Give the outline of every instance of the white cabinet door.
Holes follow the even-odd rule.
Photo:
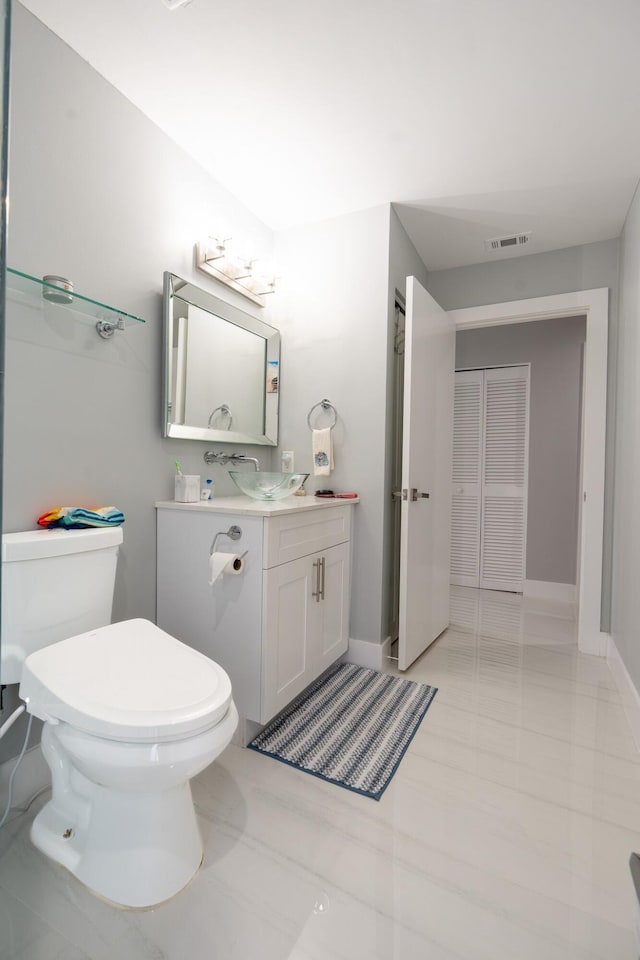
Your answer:
[[[264,611],[263,676],[261,722],[266,723],[346,651],[348,644],[348,630],[350,551],[350,543],[343,543],[312,555],[271,568],[264,572]]]
[[[324,551],[319,558],[325,561],[321,569],[322,600],[314,604],[317,620],[316,629],[310,639],[313,648],[310,652],[315,677],[325,670],[347,650],[349,625],[348,620],[350,583],[350,543],[344,543]]]
[[[281,710],[313,680],[312,666],[309,660],[309,635],[318,616],[314,609],[316,601],[312,594],[315,590],[316,572],[310,557],[304,557],[264,571],[263,615],[264,619],[261,722],[265,723]]]

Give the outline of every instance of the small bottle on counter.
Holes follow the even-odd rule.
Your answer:
[[[213,499],[214,487],[212,479],[207,479],[203,485],[201,491],[201,501],[208,501]]]

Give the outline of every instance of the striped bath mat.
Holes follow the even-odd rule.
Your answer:
[[[436,688],[384,674],[345,662],[331,673],[323,677],[295,700],[250,743],[249,747],[330,782],[378,800],[388,785],[436,693]]]

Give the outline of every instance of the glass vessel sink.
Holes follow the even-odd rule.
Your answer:
[[[256,500],[276,500],[283,499],[291,495],[300,488],[309,475],[308,473],[287,473],[259,471],[255,472],[247,471],[228,471],[231,477],[241,492]]]

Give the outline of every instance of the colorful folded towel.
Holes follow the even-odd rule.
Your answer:
[[[113,506],[88,508],[76,507],[62,507],[56,508],[42,515],[37,521],[38,525],[49,528],[58,527],[70,529],[79,529],[93,527],[106,527],[120,525],[125,522],[124,514],[117,508]]]

